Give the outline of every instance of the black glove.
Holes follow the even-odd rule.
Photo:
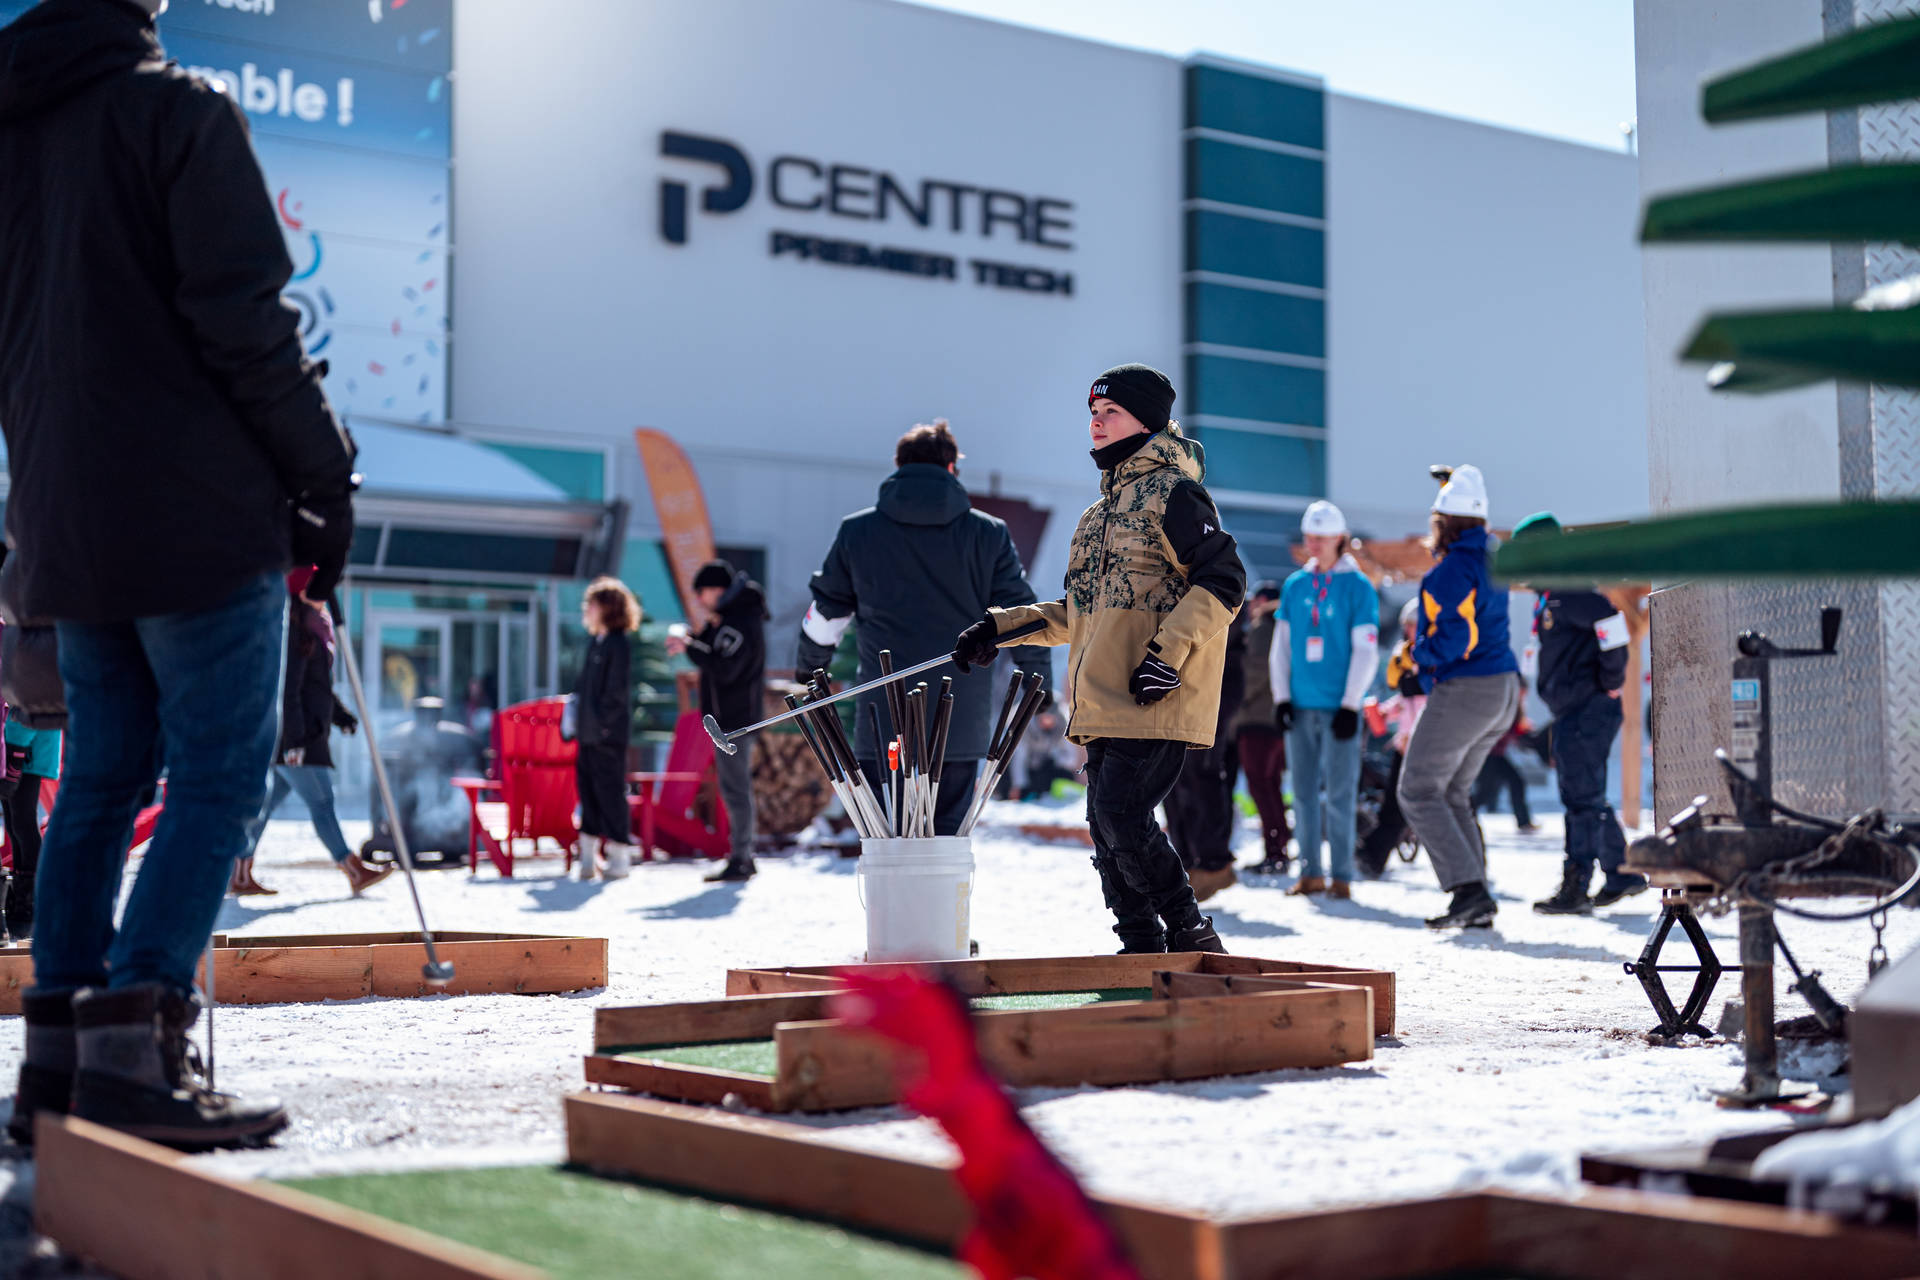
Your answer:
[[[1136,668],[1130,679],[1128,688],[1138,705],[1145,706],[1157,703],[1182,686],[1177,671],[1159,657],[1158,653],[1150,648],[1148,654]]]
[[[1284,701],[1276,704],[1274,719],[1276,725],[1280,731],[1287,732],[1292,729],[1294,718],[1294,704],[1290,701]]]
[[[1000,650],[997,643],[998,627],[990,615],[963,631],[958,637],[951,655],[953,661],[963,674],[969,672],[972,666],[991,667]]]
[[[315,571],[303,593],[311,602],[324,603],[334,592],[345,569],[354,533],[354,516],[351,490],[328,497],[307,493],[293,503],[291,548],[294,564],[315,566]]]
[[[1342,741],[1352,739],[1357,732],[1359,723],[1358,711],[1343,706],[1336,710],[1331,722],[1331,732],[1334,739]]]
[[[1410,670],[1401,677],[1396,687],[1397,692],[1406,697],[1415,697],[1422,696],[1424,691],[1421,685],[1417,670]]]
[[[359,721],[335,696],[330,717],[331,725],[346,734],[351,735],[357,732]]]

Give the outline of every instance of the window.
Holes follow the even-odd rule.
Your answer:
[[[1193,413],[1299,426],[1322,427],[1326,424],[1325,374],[1322,370],[1208,355],[1188,356],[1188,380]]]
[[[1188,196],[1319,219],[1325,217],[1324,166],[1320,160],[1242,146],[1207,138],[1190,138],[1186,145],[1186,192]]]
[[[604,501],[606,460],[604,452],[481,441],[485,446],[511,459],[564,492],[568,497],[580,501]]]
[[[1322,289],[1326,285],[1324,232],[1317,229],[1261,221],[1212,211],[1194,210],[1187,213],[1187,269],[1222,273]]]
[[[1309,496],[1325,493],[1325,445],[1323,441],[1214,427],[1197,433],[1205,450],[1206,482],[1210,489],[1235,489],[1267,493]]]
[[[1313,357],[1326,356],[1325,302],[1321,299],[1238,288],[1221,284],[1194,282],[1187,284],[1187,341],[1257,349]]]
[[[1300,85],[1205,65],[1193,65],[1187,69],[1187,123],[1191,126],[1217,129],[1315,149],[1324,149],[1324,91],[1317,87]]]

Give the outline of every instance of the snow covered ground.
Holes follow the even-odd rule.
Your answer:
[[[1398,972],[1399,1033],[1362,1066],[1109,1090],[1025,1089],[1019,1099],[1037,1128],[1095,1189],[1229,1215],[1412,1196],[1483,1184],[1535,1187],[1572,1184],[1578,1153],[1692,1140],[1786,1121],[1716,1108],[1712,1093],[1739,1083],[1737,1046],[1653,1047],[1643,1036],[1655,1017],[1622,963],[1636,956],[1658,910],[1651,892],[1592,918],[1542,918],[1528,907],[1558,884],[1561,819],[1547,813],[1536,836],[1521,836],[1504,814],[1486,818],[1501,914],[1494,930],[1436,936],[1421,925],[1443,902],[1424,860],[1357,886],[1351,903],[1283,897],[1286,880],[1244,880],[1206,904],[1230,950],[1263,957],[1388,968]],[[557,858],[526,862],[518,879],[440,871],[421,877],[428,917],[437,928],[604,935],[610,939],[610,988],[569,997],[449,997],[220,1009],[217,1065],[223,1085],[283,1096],[295,1120],[272,1151],[200,1158],[230,1174],[274,1176],[410,1165],[552,1160],[562,1151],[559,1095],[579,1087],[594,1006],[721,996],[728,966],[832,963],[858,958],[864,937],[850,859],[813,852],[761,859],[762,875],[744,886],[704,884],[696,864],[646,864],[621,884],[560,880]],[[1019,822],[1074,820],[1072,807],[999,806],[976,839],[974,931],[984,956],[1092,954],[1115,949],[1085,849],[1020,837]],[[354,901],[303,821],[273,821],[259,853],[258,876],[280,895],[227,902],[218,925],[226,933],[288,934],[411,929],[405,886],[396,877]],[[1834,995],[1849,1001],[1864,982],[1868,926],[1781,923],[1802,964],[1824,970]],[[932,1150],[939,1136],[895,1109],[807,1119],[857,1144],[892,1150]],[[0,1019],[0,1069],[10,1081],[23,1041],[18,1018]],[[1898,911],[1886,939],[1896,957],[1920,942],[1920,917]],[[1736,955],[1732,917],[1706,923],[1725,959]],[[1257,861],[1257,837],[1243,828],[1240,861]],[[1805,1012],[1781,982],[1781,1017]],[[1707,1022],[1738,985],[1724,978]]]

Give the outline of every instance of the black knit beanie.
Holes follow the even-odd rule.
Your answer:
[[[1133,363],[1114,367],[1101,374],[1093,383],[1088,396],[1089,408],[1095,398],[1105,397],[1119,405],[1142,423],[1149,432],[1160,432],[1168,426],[1176,393],[1169,379],[1159,371],[1143,364]]]
[[[734,580],[734,571],[731,565],[723,560],[713,560],[702,565],[696,572],[692,581],[692,587],[696,591],[714,587],[725,588],[730,587]]]

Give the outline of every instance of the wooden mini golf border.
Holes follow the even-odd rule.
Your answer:
[[[1265,978],[1258,993],[1228,993],[1223,976],[1179,975],[1195,984],[1223,984],[1218,993],[1026,1010],[975,1010],[973,1021],[981,1056],[994,1075],[1012,1086],[1106,1086],[1211,1078],[1291,1068],[1325,1068],[1372,1058],[1373,994],[1369,987]],[[620,1056],[597,1051],[584,1062],[587,1082],[709,1105],[732,1099],[763,1112],[824,1111],[883,1105],[898,1100],[896,1051],[881,1038],[847,1026],[831,1015],[833,991],[737,997],[723,1000],[595,1010],[595,1046],[665,1046],[772,1039],[777,1069],[771,1077],[642,1056],[644,1047]]]
[[[1322,963],[1274,960],[1243,956],[1192,952],[1185,953],[967,960],[906,966],[891,964],[732,969],[727,972],[726,993],[732,996],[829,991],[841,985],[834,975],[847,970],[885,975],[908,967],[940,977],[970,996],[1041,993],[1153,987],[1156,972],[1233,977],[1269,976],[1296,981],[1365,986],[1372,991],[1376,1036],[1392,1036],[1396,1028],[1396,981],[1394,972]],[[1188,985],[1182,994],[1201,994],[1198,985]]]
[[[1402,1203],[1218,1222],[1190,1213],[1094,1196],[1149,1280],[1383,1280],[1495,1268],[1568,1280],[1698,1280],[1701,1276],[1738,1275],[1744,1280],[1790,1280],[1835,1273],[1871,1280],[1920,1274],[1920,1242],[1901,1230],[1850,1227],[1819,1213],[1591,1188],[1567,1200],[1494,1191]],[[543,1271],[286,1187],[233,1181],[197,1168],[175,1152],[77,1120],[42,1116],[37,1129],[36,1229],[126,1280],[329,1280],[345,1274],[370,1280],[541,1280]],[[564,1100],[570,1164],[698,1195],[831,1222],[951,1251],[971,1217],[944,1161],[860,1151],[797,1124],[617,1095],[575,1093]]]
[[[427,956],[417,933],[384,933],[247,937],[215,935],[214,995],[221,1005],[298,1003],[380,996],[401,998],[440,994],[557,994],[607,986],[607,939],[601,938],[455,931],[434,934],[438,957],[455,965],[455,978],[444,986],[429,985],[421,974]],[[33,982],[30,948],[0,948],[0,1015],[21,1012],[21,991]]]

